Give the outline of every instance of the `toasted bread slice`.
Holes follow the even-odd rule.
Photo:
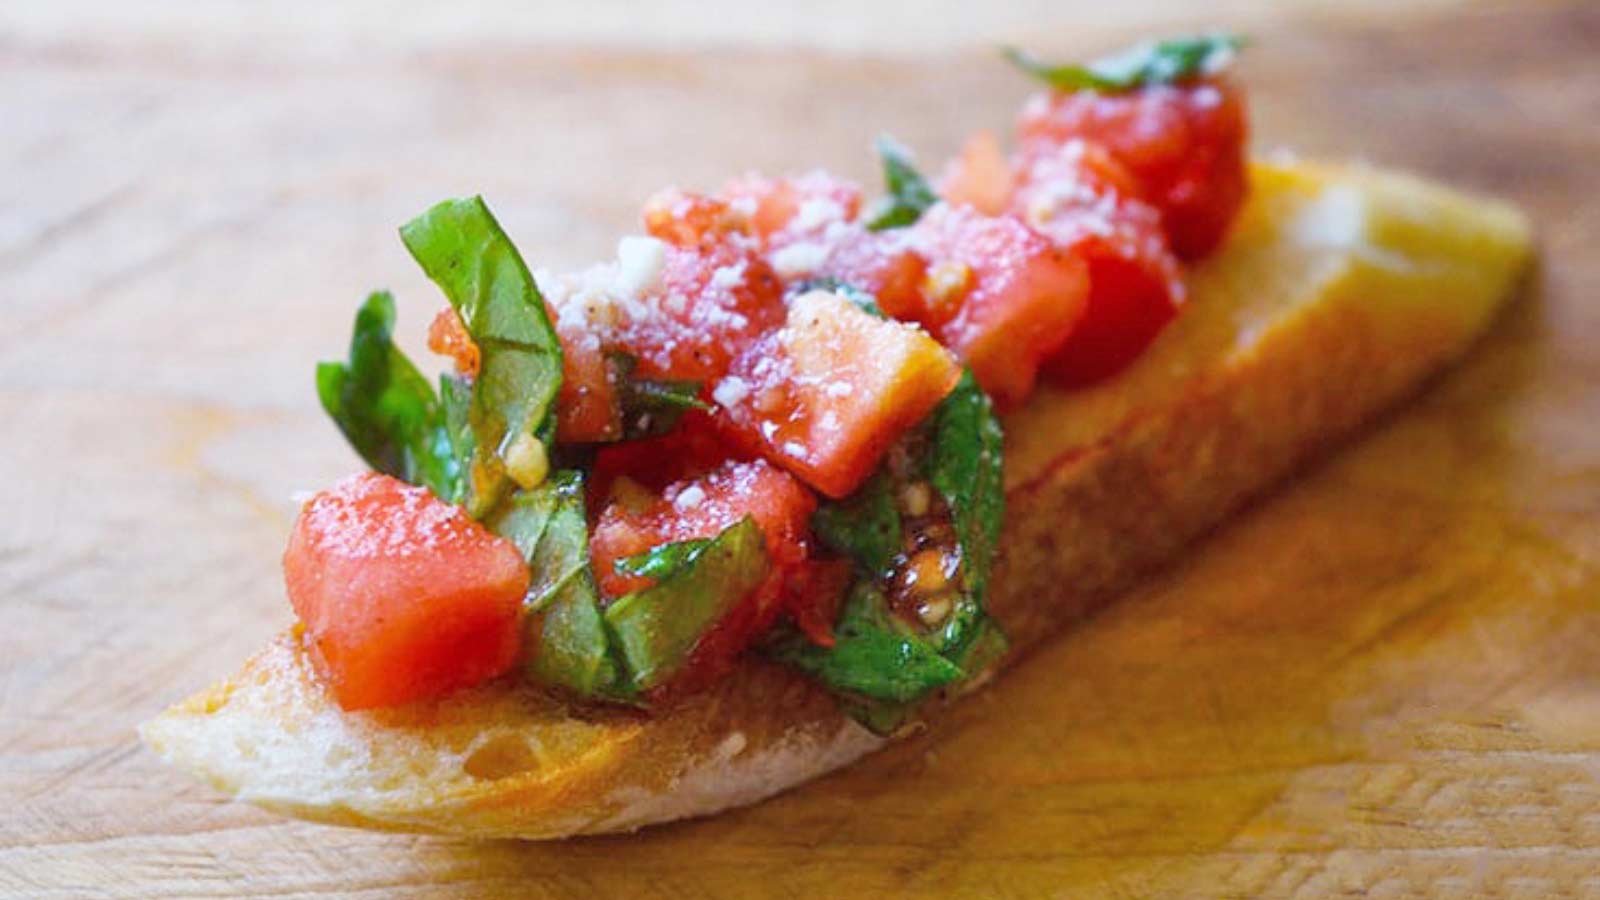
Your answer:
[[[991,605],[1018,652],[1083,615],[1308,457],[1403,395],[1470,344],[1510,292],[1529,253],[1529,225],[1516,210],[1400,176],[1355,169],[1257,164],[1252,198],[1226,248],[1192,274],[1192,304],[1131,369],[1100,387],[1068,394],[1043,390],[1006,422],[1008,515]],[[534,839],[623,830],[754,802],[855,760],[883,743],[840,713],[828,696],[795,674],[754,659],[720,685],[654,716],[570,708],[531,688],[498,683],[425,706],[356,714],[342,712],[315,678],[295,632],[278,637],[232,678],[174,707],[142,729],[150,746],[240,798],[303,818],[386,829]]]

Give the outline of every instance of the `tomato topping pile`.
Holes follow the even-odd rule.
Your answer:
[[[455,363],[438,394],[392,344],[393,298],[375,294],[358,318],[350,361],[318,369],[319,397],[360,452],[381,471],[344,480],[304,506],[283,561],[289,594],[319,668],[342,707],[360,709],[427,699],[507,673],[520,657],[545,682],[604,699],[650,702],[708,685],[781,622],[812,651],[876,626],[857,589],[863,565],[881,579],[908,563],[900,522],[937,523],[954,549],[926,567],[941,584],[967,578],[964,541],[982,540],[966,491],[1002,491],[1000,430],[992,415],[1024,404],[1040,379],[1063,390],[1099,383],[1133,364],[1185,304],[1184,267],[1219,247],[1247,194],[1244,91],[1220,69],[1239,42],[1215,36],[1157,43],[1084,66],[1050,66],[1013,51],[1012,61],[1052,86],[1025,104],[1009,152],[999,134],[977,131],[930,184],[899,145],[881,141],[888,197],[868,203],[860,186],[820,171],[789,177],[739,176],[711,194],[668,188],[645,203],[642,234],[621,239],[615,260],[568,274],[530,271],[481,201],[447,201],[401,230],[408,248],[452,301],[429,329],[429,346]],[[951,621],[949,658],[916,647],[894,652],[932,685],[977,646],[974,613],[946,597],[923,624]],[[922,469],[949,424],[966,429],[943,483]],[[873,647],[900,647],[892,628]]]
[[[295,525],[283,561],[290,603],[304,627],[317,663],[342,707],[355,710],[431,699],[507,672],[516,658],[520,644],[519,613],[531,577],[524,559],[510,542],[493,535],[461,508],[386,475],[367,473],[348,477],[305,504]]]

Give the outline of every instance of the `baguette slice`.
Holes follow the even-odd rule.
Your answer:
[[[1402,176],[1348,168],[1257,164],[1252,197],[1225,249],[1192,273],[1192,304],[1131,369],[1104,385],[1072,394],[1042,391],[1006,422],[1008,515],[991,606],[1019,652],[1094,609],[1144,570],[1169,560],[1191,539],[1315,453],[1409,392],[1472,342],[1510,292],[1529,254],[1529,225],[1516,210]],[[150,746],[235,796],[290,815],[346,825],[488,837],[546,838],[626,830],[757,801],[851,762],[883,743],[838,712],[828,695],[783,669],[755,660],[718,686],[655,717],[568,708],[532,689],[499,683],[426,706],[355,714],[342,712],[316,680],[295,631],[279,636],[232,678],[179,704],[142,728]]]

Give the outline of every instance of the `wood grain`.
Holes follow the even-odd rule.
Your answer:
[[[414,348],[436,300],[390,230],[439,195],[482,190],[536,263],[562,267],[605,254],[643,196],[662,183],[714,184],[731,171],[824,165],[867,179],[866,141],[885,127],[937,159],[973,125],[1003,124],[1026,89],[976,49],[917,59],[772,50],[687,55],[648,49],[555,49],[510,41],[337,53],[278,45],[226,53],[155,39],[18,35],[0,50],[0,420],[8,423],[0,532],[0,755],[0,894],[32,897],[278,895],[434,896],[620,894],[652,897],[773,895],[1600,897],[1600,303],[1600,205],[1591,197],[1600,145],[1600,11],[1579,2],[1462,13],[1435,10],[1332,25],[1310,19],[1265,27],[1245,67],[1256,98],[1258,146],[1401,165],[1519,200],[1542,226],[1544,269],[1485,346],[1416,402],[1204,542],[1185,563],[1042,652],[924,735],[841,774],[753,809],[628,837],[532,846],[379,836],[288,822],[219,799],[139,749],[131,726],[232,667],[287,618],[275,569],[295,490],[328,482],[353,462],[313,405],[311,363],[340,352],[354,301],[375,285],[399,292],[403,333]],[[1040,47],[1073,46],[1063,31],[1038,35]]]

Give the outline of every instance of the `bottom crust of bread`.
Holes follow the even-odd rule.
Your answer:
[[[1529,225],[1515,209],[1401,176],[1349,168],[1258,164],[1253,171],[1253,195],[1225,248],[1191,275],[1191,306],[1127,372],[1096,388],[1070,393],[1044,390],[1006,421],[1008,517],[990,606],[1013,640],[1012,657],[1095,610],[1146,571],[1170,561],[1201,532],[1408,393],[1470,345],[1513,289],[1529,254]],[[545,838],[626,830],[752,803],[850,763],[884,743],[842,715],[826,693],[785,669],[753,659],[720,685],[653,715],[574,708],[524,685],[492,684],[433,704],[361,713],[343,713],[317,681],[295,631],[280,635],[233,677],[171,708],[141,730],[153,749],[239,798],[306,819],[374,828],[491,837]]]

